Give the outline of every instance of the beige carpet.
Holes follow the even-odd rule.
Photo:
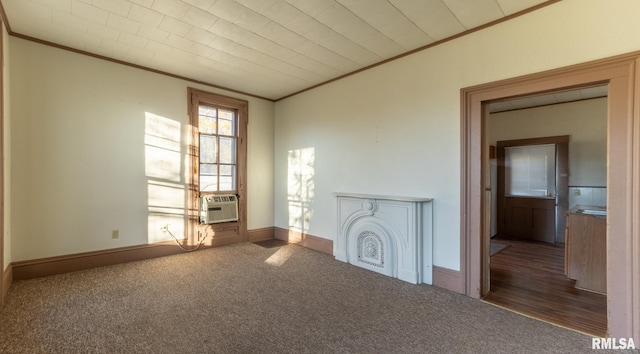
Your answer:
[[[583,353],[591,350],[591,337],[522,316],[467,297],[427,285],[413,285],[337,261],[331,256],[293,245],[269,248],[247,243],[172,256],[13,283],[0,314],[0,353]]]

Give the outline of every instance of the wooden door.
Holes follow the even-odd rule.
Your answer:
[[[564,241],[564,234],[559,235],[557,230],[563,230],[557,222],[561,217],[564,222],[564,215],[558,215],[566,211],[568,202],[567,166],[568,162],[568,135],[559,137],[551,137],[503,141],[497,142],[498,174],[498,234],[503,237],[524,239],[552,243]],[[532,189],[532,193],[524,193],[512,194],[508,187],[509,171],[505,161],[505,149],[511,147],[541,146],[543,145],[552,145],[555,152],[551,154],[553,159],[549,164],[553,167],[553,171],[548,171],[547,180],[549,184],[548,188]]]

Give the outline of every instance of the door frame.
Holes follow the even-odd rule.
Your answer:
[[[488,196],[484,189],[488,185],[485,174],[488,148],[484,135],[484,117],[483,103],[494,100],[553,92],[574,90],[578,88],[608,85],[607,142],[607,205],[608,209],[607,228],[607,276],[608,336],[619,338],[633,338],[635,342],[640,342],[640,257],[634,256],[640,254],[640,91],[640,75],[636,74],[640,68],[640,51],[627,54],[553,70],[461,89],[461,226],[460,240],[461,246],[461,285],[468,296],[480,299],[488,278],[488,256],[485,233],[488,209],[484,208]]]
[[[4,111],[5,105],[4,84],[5,80],[4,73],[5,64],[4,41],[4,36],[5,26],[4,21],[0,20],[0,155],[2,158],[0,164],[0,245],[0,306],[4,305],[4,297],[10,285],[11,279],[11,270],[5,270],[4,262],[5,242],[5,222],[4,218],[5,208],[5,192],[4,188],[5,178],[5,167],[4,165],[6,160],[4,156]]]

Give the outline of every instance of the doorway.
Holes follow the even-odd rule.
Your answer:
[[[501,246],[506,248],[496,254],[492,252],[488,260],[490,290],[481,298],[486,302],[536,318],[597,336],[606,335],[606,295],[591,293],[576,287],[576,281],[567,277],[565,262],[565,241],[566,215],[569,205],[569,179],[574,186],[597,185],[606,188],[606,138],[607,92],[605,87],[592,97],[576,94],[566,95],[581,99],[554,102],[544,106],[535,106],[489,114],[485,121],[486,143],[497,147],[491,171],[498,176],[491,181],[492,206],[497,208],[491,221],[498,221],[495,230],[489,235],[491,248]],[[529,135],[533,137],[510,140],[498,140]],[[546,134],[568,134],[556,136],[535,137]],[[573,169],[569,174],[570,151]]]
[[[640,93],[633,87],[640,87],[640,83],[635,70],[640,64],[640,52],[630,54],[483,85],[462,89],[462,151],[461,187],[461,243],[463,255],[461,269],[465,292],[469,297],[480,298],[489,290],[489,270],[487,266],[489,254],[489,238],[485,237],[488,220],[486,213],[487,198],[485,169],[483,165],[487,152],[485,148],[483,103],[504,98],[541,94],[546,92],[569,91],[583,87],[607,85],[609,94],[607,113],[607,163],[609,167],[607,173],[608,188],[607,195],[608,216],[607,221],[607,280],[608,336],[631,338],[640,342],[640,295],[640,264],[634,256],[640,248],[640,231],[637,215],[640,204],[640,156],[633,153],[635,144],[640,143],[640,112],[636,104],[640,101]]]
[[[599,95],[573,100],[561,100],[541,106],[533,105],[538,101],[550,102],[551,98],[543,99],[539,97],[557,96],[553,92],[518,100],[531,100],[531,106],[497,113],[491,107],[485,119],[485,144],[496,144],[497,180],[491,189],[497,188],[497,235],[490,242],[497,241],[510,247],[497,255],[488,257],[485,267],[489,268],[489,288],[481,299],[488,302],[536,318],[600,337],[606,336],[606,295],[589,293],[576,287],[576,281],[566,276],[565,245],[566,213],[569,208],[568,194],[570,178],[573,185],[581,185],[592,176],[590,184],[606,187],[606,141],[607,91],[604,85],[592,88],[563,92],[557,97],[584,97],[578,92],[599,92]],[[570,149],[574,168],[569,174]],[[566,134],[554,136],[539,136],[546,134]],[[484,166],[489,166],[489,161],[484,161]],[[505,121],[516,121],[512,125]],[[593,168],[581,166],[591,164]],[[593,144],[596,148],[586,149]],[[494,236],[486,233],[483,237]],[[583,308],[588,303],[588,310]]]

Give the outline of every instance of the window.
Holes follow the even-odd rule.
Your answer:
[[[505,194],[510,195],[544,197],[556,195],[556,148],[555,144],[545,144],[543,145],[536,145],[505,147]]]
[[[239,221],[220,225],[213,224],[207,227],[207,232],[213,232],[217,236],[222,234],[226,237],[239,236],[238,242],[244,241],[246,237],[246,146],[248,105],[246,101],[188,88],[191,130],[191,163],[192,169],[190,185],[191,201],[191,210],[197,211],[199,206],[199,197],[207,195],[222,194],[237,194],[239,202]],[[192,217],[194,225],[197,225],[197,217]]]
[[[207,104],[200,104],[198,108],[199,132],[199,192],[235,192],[237,184],[236,180],[237,172],[237,145],[238,135],[236,111],[220,108]]]

